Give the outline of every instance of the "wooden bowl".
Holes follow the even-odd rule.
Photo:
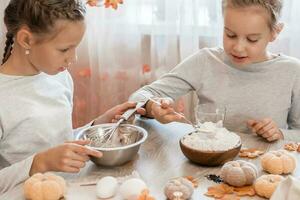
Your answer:
[[[233,148],[226,151],[204,151],[192,148],[186,145],[182,142],[183,138],[181,138],[179,144],[180,142],[180,147],[184,155],[191,161],[198,164],[205,166],[217,166],[222,165],[227,162],[232,160],[236,157],[240,150],[242,145],[241,142],[238,144]]]

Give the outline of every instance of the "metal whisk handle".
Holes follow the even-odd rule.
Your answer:
[[[143,102],[138,102],[135,108],[127,110],[121,117],[121,119],[126,120],[128,120],[137,110],[138,109],[142,107],[146,104],[146,101],[141,101]]]

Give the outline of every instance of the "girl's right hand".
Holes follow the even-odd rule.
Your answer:
[[[183,121],[183,116],[175,112],[174,107],[174,101],[170,98],[156,98],[158,99],[153,99],[159,103],[156,103],[150,100],[150,106],[151,114],[155,119],[164,124],[176,121],[181,122]]]
[[[101,157],[102,153],[84,146],[85,145],[91,142],[87,140],[79,140],[77,141],[67,142],[63,144],[49,149],[43,152],[36,154],[33,161],[30,172],[30,176],[38,172],[43,173],[49,171],[56,171],[63,172],[76,173],[80,171],[80,169],[84,167],[86,162],[89,160],[89,156]]]

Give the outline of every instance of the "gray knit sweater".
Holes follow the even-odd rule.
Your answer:
[[[283,131],[285,139],[289,139],[300,140],[300,61],[294,58],[283,55],[279,55],[274,59],[246,66],[242,68],[233,65],[229,60],[222,48],[204,48],[186,59],[178,65],[170,72],[151,84],[142,88],[133,94],[130,98],[132,100],[138,100],[144,98],[141,93],[147,96],[168,97],[175,99],[191,91],[195,91],[200,104],[208,103],[212,103],[225,106],[227,111],[224,126],[230,130],[242,132],[249,132],[245,122],[250,119],[260,119],[268,117],[272,118]]]

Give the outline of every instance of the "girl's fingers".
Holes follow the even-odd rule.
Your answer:
[[[85,167],[85,162],[80,161],[76,160],[74,160],[70,159],[70,161],[69,159],[67,164],[69,167],[80,168],[78,169]]]
[[[164,109],[166,109],[170,107],[172,107],[173,102],[171,100],[167,99],[163,99],[161,103],[161,107]]]
[[[144,115],[146,115],[146,109],[144,108],[140,108],[138,109],[137,110],[137,114]]]
[[[76,152],[72,152],[69,154],[69,158],[73,160],[76,160],[81,162],[85,162],[91,159],[90,158],[90,157],[84,154],[74,153]]]
[[[270,142],[275,141],[280,139],[280,135],[277,133],[275,134],[274,134],[268,138],[265,138]]]
[[[175,121],[180,122],[185,122],[182,116],[180,115],[168,115],[164,118],[169,122]]]
[[[114,119],[116,120],[120,120],[122,116],[123,115],[115,115]]]
[[[257,123],[257,124],[253,126],[252,130],[256,133],[260,135],[262,134],[259,134],[259,130],[268,124],[272,122],[272,120],[267,119],[266,121],[265,119],[261,121]]]
[[[260,123],[258,123],[255,125],[256,127],[255,129],[253,126],[252,131],[252,132],[257,134],[258,135],[262,135],[256,130],[259,129],[264,126]]]
[[[111,121],[112,123],[116,123],[121,119],[122,115],[116,115]]]
[[[153,110],[153,114],[156,116],[161,116],[165,115],[166,111],[160,107],[156,106],[154,106],[152,112]]]
[[[87,155],[97,157],[99,158],[102,157],[102,153],[96,150],[94,150],[85,146],[73,145],[72,148],[72,150],[76,152],[77,153],[84,155]]]
[[[134,108],[135,108],[137,103],[135,102],[126,102],[120,105],[120,112],[123,113],[129,109]]]
[[[261,135],[262,135],[266,133],[270,130],[274,128],[276,128],[272,122],[270,123],[269,123],[263,127],[257,132]]]
[[[133,107],[131,106],[132,104],[131,102],[130,107],[126,107],[126,109],[125,109],[120,112],[118,113],[120,114],[115,115],[113,119],[111,121],[112,123],[116,123],[117,121],[121,119],[123,113],[124,114],[128,109],[133,108],[135,108],[136,103],[135,102]],[[137,109],[136,113],[142,115],[146,115],[146,110],[144,108],[140,108],[138,109]],[[131,117],[134,118],[134,115]]]
[[[78,173],[80,170],[80,168],[69,166],[64,166],[64,168],[63,166],[61,170],[58,171],[60,171],[70,173]]]
[[[275,127],[272,127],[271,129],[263,134],[262,133],[262,137],[267,138],[271,137],[272,135],[276,134],[277,130]]]

